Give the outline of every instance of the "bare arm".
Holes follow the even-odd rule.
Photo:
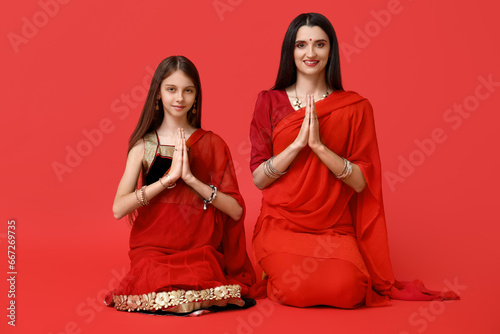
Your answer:
[[[142,167],[142,161],[144,154],[144,144],[142,140],[139,140],[130,151],[128,155],[125,171],[119,184],[113,205],[113,214],[116,219],[120,219],[132,212],[141,206],[137,197],[140,197],[140,190],[136,196],[135,190]],[[164,185],[168,185],[169,179],[165,176],[162,179],[163,186],[158,180],[145,188],[145,194],[148,201],[155,197],[165,189]],[[170,180],[172,184],[178,177],[175,171],[180,170],[179,159],[179,155],[178,151],[174,151],[174,155],[171,170],[173,175]]]

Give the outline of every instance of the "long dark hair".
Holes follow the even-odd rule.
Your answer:
[[[284,89],[295,83],[297,79],[297,71],[294,59],[294,52],[296,36],[299,28],[305,25],[311,27],[318,26],[328,35],[330,43],[330,56],[326,66],[325,75],[325,79],[328,87],[330,87],[334,90],[343,90],[340,67],[339,50],[338,42],[334,28],[328,19],[323,15],[316,13],[303,13],[296,17],[290,24],[285,35],[282,46],[280,63],[277,77],[273,89]]]
[[[136,127],[131,136],[129,142],[128,150],[129,152],[136,142],[149,132],[157,129],[162,123],[164,116],[163,104],[158,102],[159,110],[156,110],[157,97],[159,94],[160,86],[163,80],[177,70],[184,72],[194,83],[196,90],[196,98],[192,108],[188,111],[187,116],[188,123],[195,128],[201,128],[202,96],[201,84],[199,74],[195,66],[190,60],[183,56],[170,56],[162,61],[158,66],[153,76],[150,88],[143,108]],[[196,114],[193,113],[193,108],[196,108]]]

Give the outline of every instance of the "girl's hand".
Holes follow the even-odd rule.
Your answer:
[[[183,162],[182,157],[182,142],[180,129],[179,128],[177,134],[176,138],[176,142],[172,159],[172,163],[168,173],[170,176],[170,183],[174,183],[181,177],[182,173],[182,166]]]
[[[308,142],[309,132],[310,132],[309,128],[310,118],[306,108],[305,116],[298,135],[295,140],[294,143],[297,147],[301,149],[306,146],[307,146]]]
[[[192,183],[194,176],[191,171],[189,161],[189,157],[188,155],[186,142],[184,129],[180,129],[181,142],[182,156],[182,174],[181,176],[184,181],[188,185]]]
[[[315,106],[314,95],[308,95],[307,98],[306,110],[306,114],[308,114],[310,119],[308,137],[308,146],[314,151],[323,145],[320,138],[319,129],[319,124],[318,120]]]

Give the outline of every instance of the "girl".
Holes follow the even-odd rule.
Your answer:
[[[443,294],[425,289],[420,282],[404,283],[395,281],[389,256],[382,196],[380,162],[375,132],[373,111],[369,102],[356,93],[343,90],[341,79],[338,42],[332,25],[322,14],[308,13],[299,15],[291,23],[284,38],[278,75],[273,89],[261,92],[257,100],[250,133],[252,144],[251,168],[255,185],[263,191],[262,209],[255,228],[253,242],[256,257],[268,277],[267,295],[276,302],[296,306],[328,305],[343,308],[354,308],[361,305],[380,306],[389,304],[389,298],[420,300],[443,299],[457,299],[457,295],[451,292]]]
[[[246,253],[244,227],[244,203],[239,191],[231,157],[228,147],[218,135],[201,129],[202,93],[198,71],[192,62],[182,56],[172,56],[163,60],[155,71],[146,101],[137,125],[130,139],[126,167],[117,191],[113,206],[114,217],[118,219],[128,215],[132,224],[130,248],[131,269],[118,288],[108,294],[106,304],[120,310],[176,314],[201,314],[205,310],[218,310],[222,307],[242,308],[255,304],[254,300],[240,298],[249,295],[249,287],[255,282],[255,273]]]

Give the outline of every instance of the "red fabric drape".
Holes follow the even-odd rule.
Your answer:
[[[353,263],[363,272],[369,274],[369,285],[365,301],[368,306],[380,306],[389,304],[389,297],[408,300],[453,299],[459,298],[453,293],[444,294],[425,289],[420,282],[403,283],[395,281],[390,260],[382,195],[381,170],[372,107],[368,101],[355,92],[333,92],[328,98],[317,102],[316,106],[320,129],[321,140],[330,150],[358,165],[364,174],[368,186],[358,195],[349,186],[338,180],[308,147],[304,148],[291,165],[287,173],[263,191],[263,200],[262,209],[254,231],[254,242],[255,254],[258,261],[271,254],[282,252],[308,256],[313,256],[318,244],[325,243],[328,237],[341,237],[341,243],[349,243],[350,238],[342,236],[351,234],[347,227],[342,223],[351,216],[355,243],[352,247],[338,247],[334,257],[344,259]],[[298,135],[304,116],[305,108],[283,118],[272,131],[272,149],[274,155],[278,154],[292,143]],[[356,258],[356,245],[363,259]]]

